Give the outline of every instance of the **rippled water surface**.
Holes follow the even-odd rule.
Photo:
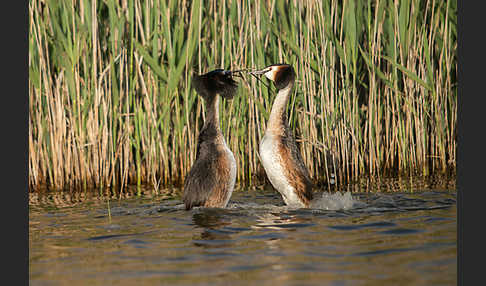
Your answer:
[[[357,192],[324,196],[318,209],[290,209],[284,206],[279,196],[269,187],[236,190],[227,209],[194,209],[186,212],[182,207],[178,190],[173,193],[109,200],[101,196],[81,198],[70,195],[31,195],[29,203],[29,271],[30,285],[441,285],[457,285],[457,240],[456,191],[452,189],[384,192]]]

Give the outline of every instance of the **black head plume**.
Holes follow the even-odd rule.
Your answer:
[[[201,95],[206,100],[218,94],[225,98],[229,99],[233,98],[236,92],[238,86],[237,82],[233,80],[233,72],[229,70],[217,69],[202,75],[198,75],[193,78],[192,83],[197,93]]]

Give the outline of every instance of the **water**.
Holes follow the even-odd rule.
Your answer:
[[[456,193],[454,189],[426,189],[419,191],[337,193],[321,197],[316,209],[291,209],[283,205],[279,196],[269,187],[246,190],[236,190],[227,209],[196,209],[184,211],[178,191],[155,195],[107,200],[101,196],[49,195],[31,195],[29,206],[29,275],[30,285],[279,285],[457,285],[457,244]]]

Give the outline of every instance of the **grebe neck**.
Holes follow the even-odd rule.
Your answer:
[[[283,130],[282,128],[286,126],[287,124],[286,108],[294,83],[292,80],[288,85],[278,91],[278,93],[273,103],[270,115],[267,126],[267,130],[278,131],[282,132]]]
[[[210,125],[214,126],[219,132],[220,130],[219,117],[219,96],[215,95],[212,99],[207,101],[207,105],[206,118],[204,125],[205,128],[209,125]]]

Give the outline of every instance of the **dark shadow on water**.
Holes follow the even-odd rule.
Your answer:
[[[225,216],[226,211],[224,209],[214,208],[200,208],[199,211],[193,214],[193,221],[195,225],[205,228],[215,228],[230,224],[229,220],[227,216]]]
[[[117,234],[103,235],[91,237],[87,238],[88,241],[103,241],[113,239],[117,239],[131,237],[137,236],[142,237],[148,234],[151,234],[157,231],[151,230],[153,231],[148,231],[136,233],[121,234]]]
[[[234,242],[231,237],[232,231],[222,229],[226,226],[231,224],[231,218],[227,215],[227,211],[223,209],[213,208],[201,208],[194,214],[192,219],[194,224],[203,230],[198,238],[193,239],[193,244],[200,247],[209,248],[213,248],[228,247],[234,244]]]

